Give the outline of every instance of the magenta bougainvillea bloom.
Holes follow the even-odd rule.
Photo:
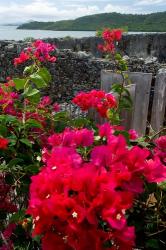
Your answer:
[[[87,129],[66,129],[63,133],[51,135],[48,140],[49,148],[43,150],[43,161],[45,165],[38,175],[32,177],[32,182],[30,188],[30,198],[29,207],[27,213],[32,215],[34,222],[34,226],[33,235],[43,235],[42,242],[42,249],[52,250],[57,249],[74,250],[72,249],[83,250],[98,250],[105,249],[105,245],[107,241],[112,241],[112,249],[125,249],[132,250],[135,243],[135,232],[133,226],[128,226],[126,214],[128,210],[133,207],[133,201],[138,195],[144,191],[144,179],[148,182],[158,182],[166,179],[166,169],[158,157],[149,161],[150,151],[136,146],[128,148],[125,137],[122,135],[115,136],[112,132],[116,129],[107,123],[99,126],[99,133],[105,142],[100,145],[94,145],[94,136],[92,131]],[[86,156],[82,153],[89,147],[90,147]],[[105,231],[101,226],[105,224]]]
[[[14,65],[16,66],[25,62],[29,60],[30,59],[36,59],[41,62],[47,61],[51,62],[55,62],[56,61],[56,57],[51,55],[52,52],[55,51],[56,47],[55,46],[48,43],[46,43],[41,40],[36,40],[31,46],[27,48],[25,52],[23,50],[19,56],[19,57],[14,59]]]

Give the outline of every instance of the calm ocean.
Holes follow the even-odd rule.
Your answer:
[[[32,37],[36,39],[51,38],[55,38],[66,37],[68,36],[77,38],[94,36],[95,34],[95,32],[91,31],[58,31],[40,30],[21,30],[15,29],[18,27],[16,26],[4,26],[0,25],[0,40],[16,40],[16,41],[25,39],[26,38]]]
[[[26,38],[31,38],[39,39],[48,38],[61,38],[69,36],[72,37],[77,38],[86,37],[95,36],[95,31],[58,31],[40,30],[19,30],[18,31],[17,26],[4,26],[0,25],[0,40],[14,40],[18,41],[19,40],[23,40]],[[147,33],[149,32],[129,32],[129,34],[134,34]],[[152,32],[150,33],[154,33],[156,32]]]

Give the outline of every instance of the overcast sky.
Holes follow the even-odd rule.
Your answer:
[[[148,13],[162,11],[166,11],[166,0],[0,0],[0,23],[24,22],[31,20],[46,21],[51,20],[53,21],[65,19],[74,19],[81,16],[99,13],[108,12],[131,13]]]

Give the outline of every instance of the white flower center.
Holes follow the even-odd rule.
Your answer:
[[[116,219],[119,220],[120,220],[122,216],[120,215],[122,214],[117,214]]]
[[[78,214],[75,212],[72,213],[73,218],[77,218]]]
[[[34,219],[37,221],[39,221],[40,217],[41,216],[38,216]]]

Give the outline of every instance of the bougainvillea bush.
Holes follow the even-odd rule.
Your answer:
[[[0,250],[22,249],[65,250],[130,250],[139,245],[146,249],[163,248],[165,243],[161,237],[157,242],[156,236],[165,231],[163,202],[164,182],[166,178],[166,136],[163,135],[156,139],[156,134],[150,137],[139,138],[136,131],[132,130],[126,131],[120,124],[120,113],[123,108],[128,108],[131,103],[129,96],[124,84],[113,86],[112,93],[108,93],[98,90],[93,90],[87,93],[81,92],[73,99],[73,103],[78,106],[84,111],[95,109],[101,117],[108,120],[102,124],[95,124],[86,118],[78,118],[72,119],[69,114],[60,111],[60,107],[57,103],[53,103],[48,96],[40,97],[40,90],[48,85],[52,77],[42,63],[48,62],[56,65],[55,46],[38,40],[20,54],[14,61],[16,68],[21,64],[27,63],[21,78],[8,78],[6,83],[0,85],[0,221]],[[114,59],[121,71],[127,67],[120,55],[116,54],[115,45],[121,38],[122,31],[118,30],[107,30],[103,31],[104,44],[99,47]],[[145,228],[147,225],[152,228]]]

